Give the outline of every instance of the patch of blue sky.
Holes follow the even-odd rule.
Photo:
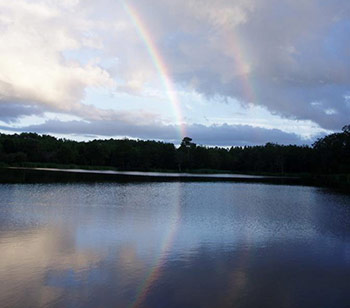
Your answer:
[[[142,110],[146,112],[166,116],[166,118],[172,119],[173,114],[172,106],[167,96],[158,91],[150,89],[143,91],[142,95],[131,94],[126,92],[111,91],[111,89],[91,87],[86,89],[85,96],[83,103],[87,105],[91,105],[101,109],[111,109],[117,111],[125,111],[130,112]]]
[[[62,51],[62,56],[68,61],[76,61],[80,64],[82,65],[86,65],[90,63],[93,59],[100,58],[102,55],[102,51],[94,48],[82,48],[80,49],[75,49]]]
[[[66,50],[61,53],[65,60],[70,61],[78,62],[80,65],[85,66],[89,64],[96,64],[103,69],[109,72],[113,76],[115,73],[118,65],[119,59],[116,57],[106,57],[102,49],[90,48],[82,48],[78,49]]]
[[[330,28],[323,42],[323,46],[327,52],[328,56],[343,62],[344,59],[348,59],[348,54],[349,50],[348,46],[349,42],[348,40],[344,40],[344,37],[347,37],[350,32],[350,20],[343,20],[339,22],[334,22]]]
[[[189,92],[179,90],[177,93],[181,105],[181,109],[184,121],[189,125],[197,123],[208,126],[215,124],[246,125],[271,129],[276,128],[289,133],[295,133],[306,139],[316,136],[321,133],[328,133],[329,131],[322,129],[316,124],[309,120],[300,120],[288,119],[272,113],[262,106],[250,105],[242,105],[238,100],[219,97],[209,99],[195,91]],[[123,92],[111,92],[110,90],[102,88],[90,88],[86,90],[86,96],[83,103],[88,105],[92,105],[101,109],[110,109],[118,111],[135,112],[146,112],[159,115],[165,124],[172,124],[176,123],[173,107],[165,93],[155,89],[150,88],[145,90],[142,95],[136,95]]]
[[[308,120],[300,120],[288,119],[272,113],[266,108],[252,104],[248,105],[243,105],[238,101],[234,99],[228,99],[220,97],[209,99],[195,92],[189,93],[181,92],[180,97],[183,107],[183,113],[187,123],[191,125],[195,123],[205,125],[221,124],[238,125],[247,125],[270,129],[276,128],[289,133],[295,133],[306,139],[311,138],[321,133],[330,132],[322,129],[316,124]]]

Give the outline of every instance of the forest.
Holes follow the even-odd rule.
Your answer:
[[[59,139],[49,135],[39,135],[35,133],[25,133],[10,135],[0,133],[0,163],[3,167],[10,166],[66,166],[70,168],[81,167],[108,168],[122,170],[159,171],[196,172],[229,172],[267,174],[297,174],[306,173],[331,174],[350,173],[350,125],[345,125],[341,132],[331,134],[319,139],[311,146],[283,145],[268,143],[262,146],[251,146],[223,148],[219,147],[208,147],[195,144],[190,137],[185,137],[179,147],[166,142],[123,139],[96,140],[85,142],[80,142],[64,139]]]

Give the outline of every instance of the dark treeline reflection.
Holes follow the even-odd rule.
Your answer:
[[[122,170],[139,170],[143,171],[158,170],[175,170],[179,171],[198,170],[218,170],[236,172],[302,173],[350,173],[350,125],[346,125],[340,133],[335,133],[319,139],[311,146],[283,145],[268,143],[263,146],[253,146],[225,148],[200,146],[193,143],[191,138],[185,137],[182,142],[180,147],[176,148],[174,144],[161,142],[123,139],[95,140],[87,142],[80,142],[57,138],[47,135],[40,135],[33,133],[26,133],[11,135],[0,134],[0,163],[11,165],[18,165],[31,163],[38,164],[72,164],[82,166],[99,166],[112,167]]]

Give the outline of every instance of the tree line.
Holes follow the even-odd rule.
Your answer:
[[[219,147],[208,147],[195,144],[190,137],[185,137],[178,148],[174,144],[157,141],[152,141],[121,139],[97,140],[82,142],[56,138],[48,135],[39,135],[35,133],[25,133],[10,135],[0,133],[0,164],[5,165],[25,166],[29,164],[36,165],[54,164],[61,165],[111,167],[120,170],[130,170],[151,171],[155,170],[180,171],[209,171],[260,173],[320,173],[324,174],[339,173],[350,173],[350,124],[343,127],[342,132],[334,133],[319,139],[312,146],[282,145],[274,143],[268,143],[262,146],[250,146],[225,148]]]

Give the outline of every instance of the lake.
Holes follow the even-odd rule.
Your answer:
[[[350,196],[322,188],[254,183],[210,182],[175,182],[8,184],[0,184],[0,307],[136,307],[169,308],[224,307],[350,307]]]

